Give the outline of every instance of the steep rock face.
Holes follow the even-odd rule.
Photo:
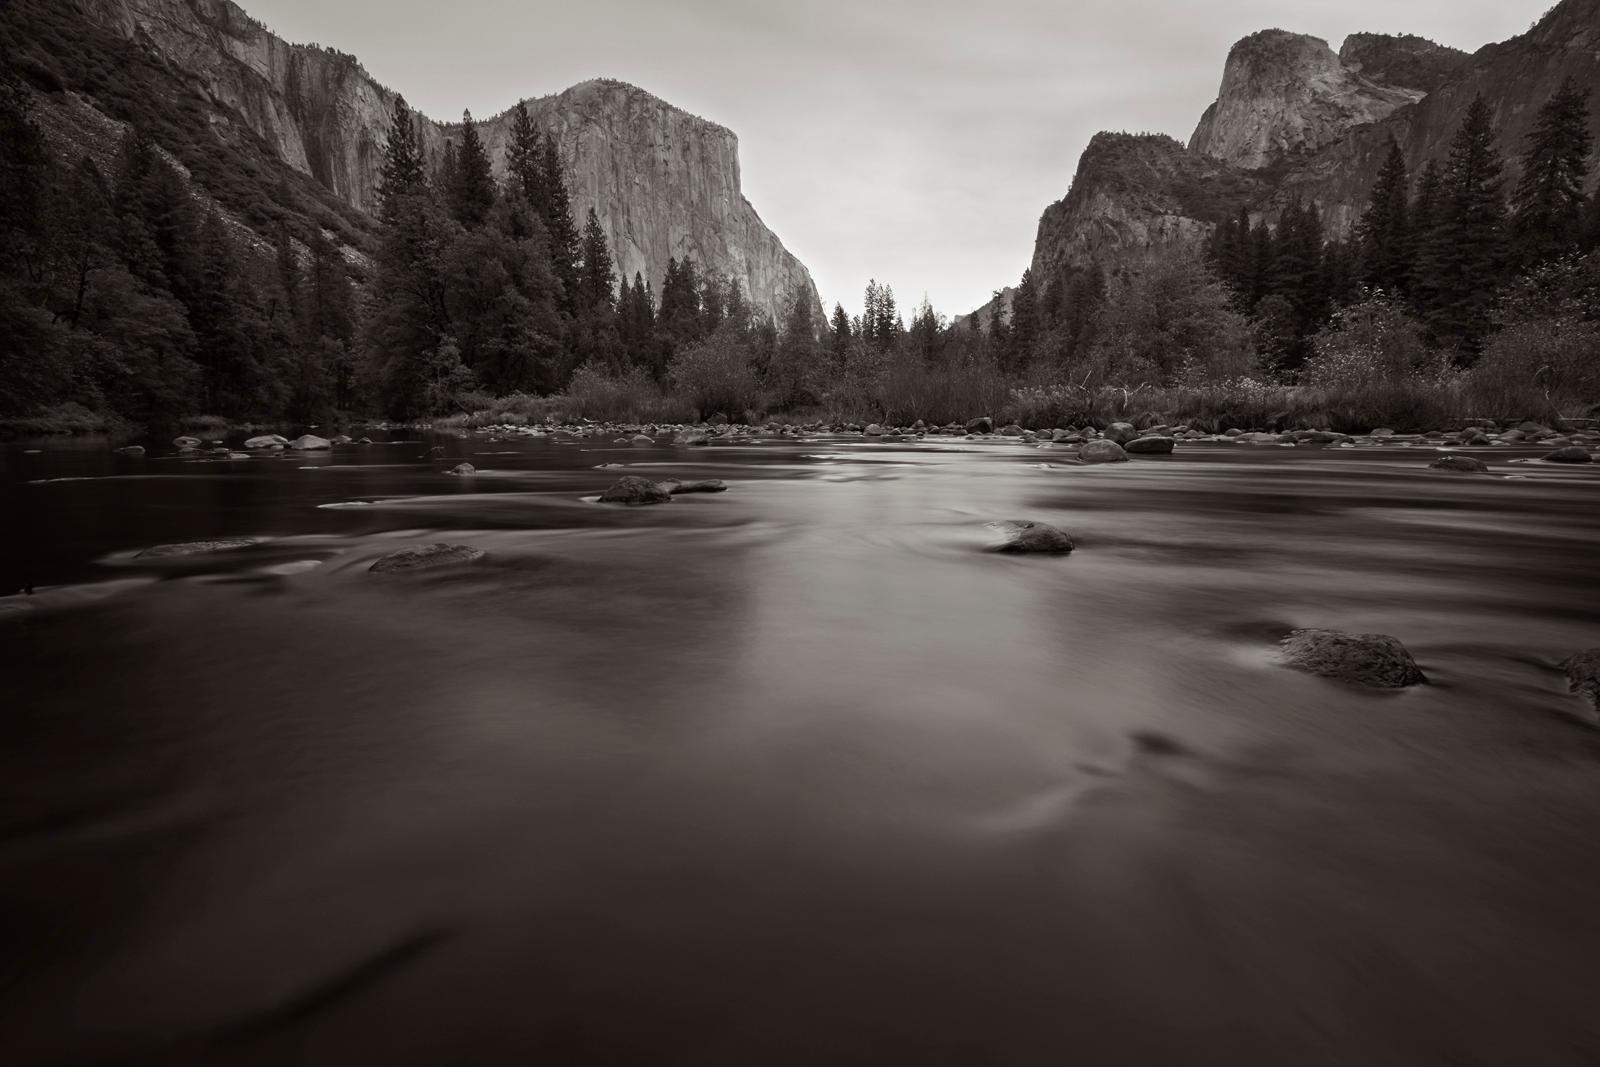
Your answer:
[[[1197,241],[1210,232],[1210,220],[1229,210],[1229,205],[1258,194],[1258,177],[1242,168],[1188,151],[1177,141],[1164,135],[1097,134],[1084,153],[1067,197],[1046,209],[1041,219],[1031,268],[1039,279],[1115,256],[1120,250]]]
[[[1319,38],[1271,29],[1243,39],[1230,50],[1217,102],[1205,113],[1190,142],[1189,149],[1245,168],[1260,169],[1282,154],[1312,151],[1339,138],[1353,127],[1374,122],[1423,97],[1425,91],[1373,83],[1348,66]]]
[[[1220,99],[1205,112],[1187,149],[1166,137],[1101,134],[1090,141],[1067,197],[1046,209],[1040,221],[1032,266],[1035,273],[1112,257],[1120,250],[1204,238],[1219,220],[1246,208],[1254,219],[1274,221],[1291,200],[1316,203],[1331,237],[1348,237],[1359,219],[1392,138],[1401,146],[1413,176],[1430,160],[1442,162],[1471,102],[1481,93],[1495,115],[1509,188],[1517,179],[1520,153],[1541,106],[1569,75],[1583,85],[1600,85],[1600,0],[1562,0],[1525,34],[1469,55],[1413,37],[1352,36],[1335,57],[1320,40],[1273,31],[1250,38],[1232,50]],[[1600,146],[1600,106],[1591,112],[1591,130]],[[1600,169],[1600,148],[1591,164]]]
[[[619,82],[596,81],[528,103],[537,123],[556,133],[571,171],[575,211],[581,216],[593,205],[611,242],[618,269],[629,277],[640,272],[659,289],[668,256],[692,256],[701,268],[727,274],[741,281],[753,305],[779,318],[798,292],[817,293],[808,271],[765,225],[742,193],[736,136],[725,128],[683,112],[644,92]],[[396,93],[373,79],[354,57],[331,49],[285,43],[229,0],[66,0],[86,17],[152,49],[194,81],[217,107],[216,122],[241,121],[271,144],[285,164],[312,177],[346,204],[369,213],[375,209],[377,178]],[[483,133],[496,168],[502,170],[509,115],[485,121]],[[457,127],[424,121],[423,144],[435,159]]]
[[[659,287],[670,257],[688,258],[738,279],[756,307],[769,311],[779,323],[797,292],[810,292],[817,322],[824,320],[821,304],[808,271],[765,225],[741,191],[737,135],[727,129],[674,108],[641,89],[612,79],[586,82],[557,95],[526,102],[535,123],[556,136],[569,167],[575,206],[580,211],[593,206],[609,240],[619,271],[630,278],[637,272]],[[497,176],[503,178],[512,112],[478,123]],[[442,153],[445,138],[459,138],[459,126],[435,127],[428,139],[430,153]]]
[[[1346,67],[1372,83],[1430,93],[1441,87],[1449,78],[1469,62],[1471,57],[1467,53],[1412,35],[1387,35],[1359,33],[1348,36],[1339,50],[1339,58]]]

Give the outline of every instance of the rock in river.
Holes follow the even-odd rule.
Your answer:
[[[296,450],[305,451],[316,451],[332,449],[332,441],[315,435],[305,434],[290,443],[289,447]]]
[[[244,448],[249,449],[266,449],[286,447],[289,443],[286,439],[279,435],[274,434],[252,437],[244,442]]]
[[[1375,688],[1402,688],[1426,682],[1425,677],[1405,647],[1395,637],[1379,634],[1354,634],[1324,629],[1303,629],[1292,632],[1281,644],[1284,662],[1295,669]]]
[[[1167,436],[1144,436],[1131,441],[1124,446],[1127,453],[1131,454],[1154,455],[1164,455],[1174,452],[1175,442],[1174,438]]]
[[[1023,520],[1008,520],[988,523],[988,528],[996,532],[1001,538],[992,548],[997,552],[1013,554],[1037,553],[1060,554],[1070,553],[1075,547],[1069,535],[1057,528],[1047,524]]]
[[[710,444],[710,437],[706,432],[689,430],[678,433],[674,439],[674,444],[694,446],[706,446]]]
[[[459,464],[446,473],[450,475],[459,476],[467,476],[476,474],[477,470],[472,464],[465,462]]]
[[[1127,453],[1120,444],[1109,440],[1096,440],[1084,444],[1079,454],[1081,462],[1088,464],[1094,464],[1124,462],[1128,459]]]
[[[1591,455],[1581,446],[1570,446],[1558,449],[1543,457],[1545,461],[1558,463],[1577,464],[1585,464],[1593,462]]]
[[[404,572],[478,561],[486,555],[485,551],[470,546],[438,543],[431,545],[397,551],[384,556],[375,562],[369,569],[371,573],[385,573]]]
[[[144,559],[177,558],[249,547],[257,542],[251,539],[235,538],[160,545],[149,548],[139,553],[135,558]]]
[[[1562,665],[1565,670],[1571,692],[1586,697],[1592,710],[1591,720],[1600,725],[1600,647],[1576,655]]]
[[[1139,431],[1129,423],[1123,422],[1116,422],[1107,427],[1103,434],[1105,439],[1121,445],[1131,441],[1140,436]]]
[[[973,434],[989,434],[994,432],[994,425],[993,420],[989,417],[985,416],[974,419],[968,422],[965,427],[967,432]]]
[[[683,483],[677,483],[672,485],[668,491],[672,495],[718,493],[725,492],[728,488],[722,480],[713,479]]]
[[[1475,458],[1463,455],[1454,454],[1441,457],[1430,464],[1430,469],[1466,473],[1484,473],[1489,470],[1488,466],[1483,462]]]
[[[617,503],[629,505],[644,505],[664,503],[670,501],[672,493],[656,482],[636,476],[625,476],[619,480],[599,498],[601,503]]]

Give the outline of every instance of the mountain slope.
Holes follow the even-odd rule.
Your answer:
[[[1392,136],[1402,146],[1413,175],[1429,160],[1442,161],[1471,101],[1481,92],[1495,114],[1511,183],[1515,181],[1520,152],[1539,108],[1569,75],[1588,86],[1600,86],[1600,0],[1563,0],[1525,34],[1469,55],[1418,38],[1357,34],[1347,39],[1337,56],[1319,39],[1270,30],[1245,39],[1231,51],[1217,101],[1206,110],[1187,146],[1162,136],[1097,135],[1085,151],[1067,196],[1043,212],[1031,265],[1036,275],[1113,256],[1119,249],[1204,238],[1219,219],[1245,209],[1272,222],[1291,200],[1316,202],[1333,236],[1348,236],[1359,219]],[[1600,100],[1595,101],[1591,120],[1600,146]]]
[[[284,43],[230,0],[12,0],[32,29],[47,24],[56,28],[54,47],[35,49],[39,66],[60,65],[59,52],[83,48],[103,54],[102,63],[138,63],[164,77],[159,86],[168,106],[186,113],[182,131],[157,137],[193,170],[205,160],[187,158],[167,141],[208,141],[228,152],[250,151],[250,168],[293,185],[300,194],[357,226],[376,206],[377,175],[396,92],[372,78],[354,57],[332,49]],[[702,268],[731,274],[744,285],[753,305],[779,317],[797,292],[817,292],[808,271],[765,225],[741,192],[737,137],[725,128],[684,113],[647,93],[618,82],[592,82],[528,103],[537,122],[556,132],[572,175],[575,211],[594,206],[608,234],[618,269],[629,276],[638,271],[659,287],[669,256],[693,257]],[[116,99],[115,79],[93,78],[96,56],[89,55],[86,73],[57,81],[115,119],[143,118],[134,102]],[[509,120],[502,116],[485,121],[483,133],[498,168]],[[426,150],[437,159],[454,127],[427,121],[422,134]],[[272,200],[258,189],[234,198]]]

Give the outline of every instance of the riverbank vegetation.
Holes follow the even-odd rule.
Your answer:
[[[1316,205],[1288,202],[1272,221],[1243,211],[1219,221],[1207,246],[1154,248],[1044,278],[1025,273],[1006,309],[951,322],[924,301],[906,317],[891,286],[870,282],[857,315],[837,304],[825,320],[809,291],[796,293],[776,315],[752,306],[738,281],[675,258],[662,279],[619,277],[595,212],[578,222],[558,146],[519,108],[500,183],[470,115],[437,168],[426,164],[414,117],[400,100],[384,155],[376,241],[355,249],[331,229],[280,227],[272,240],[240,225],[134,123],[110,167],[55,157],[29,112],[33,92],[9,71],[0,88],[0,240],[0,418],[14,433],[183,424],[185,419],[301,423],[377,418],[485,423],[555,418],[677,423],[709,418],[946,424],[985,414],[1030,426],[1095,423],[1153,413],[1204,427],[1438,428],[1470,418],[1581,417],[1600,399],[1600,197],[1588,194],[1588,99],[1570,82],[1546,105],[1508,190],[1488,107],[1475,103],[1445,159],[1412,178],[1396,145],[1373,190],[1369,208],[1348,240],[1328,240]]]

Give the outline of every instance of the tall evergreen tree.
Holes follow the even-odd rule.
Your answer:
[[[1426,307],[1429,324],[1440,339],[1461,344],[1467,353],[1475,353],[1488,330],[1497,282],[1506,261],[1506,206],[1503,193],[1503,163],[1497,146],[1498,134],[1488,104],[1479,96],[1474,100],[1454,140],[1442,176],[1438,221],[1429,236],[1425,267],[1432,273]]]
[[[1038,305],[1039,298],[1038,289],[1032,270],[1026,268],[1012,296],[1011,326],[1008,349],[1002,354],[1004,368],[1011,373],[1019,373],[1027,366],[1032,357],[1035,344],[1039,336]]]
[[[419,194],[427,188],[426,170],[420,147],[414,118],[403,97],[397,97],[391,118],[390,130],[386,141],[381,165],[378,191],[381,211],[386,221],[400,198]]]
[[[506,159],[508,183],[512,191],[519,193],[542,220],[546,217],[548,197],[544,182],[545,167],[541,133],[532,120],[525,101],[519,101],[514,109],[511,134],[506,151]]]
[[[836,353],[843,353],[847,348],[852,337],[850,319],[841,303],[836,302],[830,324],[830,346],[832,351]]]
[[[594,209],[589,208],[581,248],[581,262],[578,278],[578,300],[580,310],[586,311],[597,308],[612,309],[615,296],[616,276],[606,236]]]
[[[581,255],[581,241],[573,215],[565,167],[558,144],[553,136],[547,135],[543,139],[541,181],[544,200],[544,221],[548,239],[552,268],[563,289],[562,312],[570,317],[576,312],[578,298],[577,289],[578,265]]]
[[[1588,158],[1594,143],[1589,128],[1589,91],[1570,75],[1540,110],[1533,130],[1528,134],[1520,178],[1513,195],[1512,237],[1517,260],[1523,268],[1547,262],[1579,246],[1583,240],[1585,193],[1588,171]]]
[[[452,213],[458,222],[470,229],[482,226],[494,205],[497,193],[488,156],[470,111],[463,113],[463,127],[453,184],[445,187]]]
[[[1356,236],[1360,254],[1362,279],[1368,286],[1393,294],[1400,294],[1409,287],[1412,249],[1409,214],[1409,193],[1410,181],[1404,155],[1398,143],[1391,137],[1388,152],[1372,190],[1369,204],[1358,226]]]

